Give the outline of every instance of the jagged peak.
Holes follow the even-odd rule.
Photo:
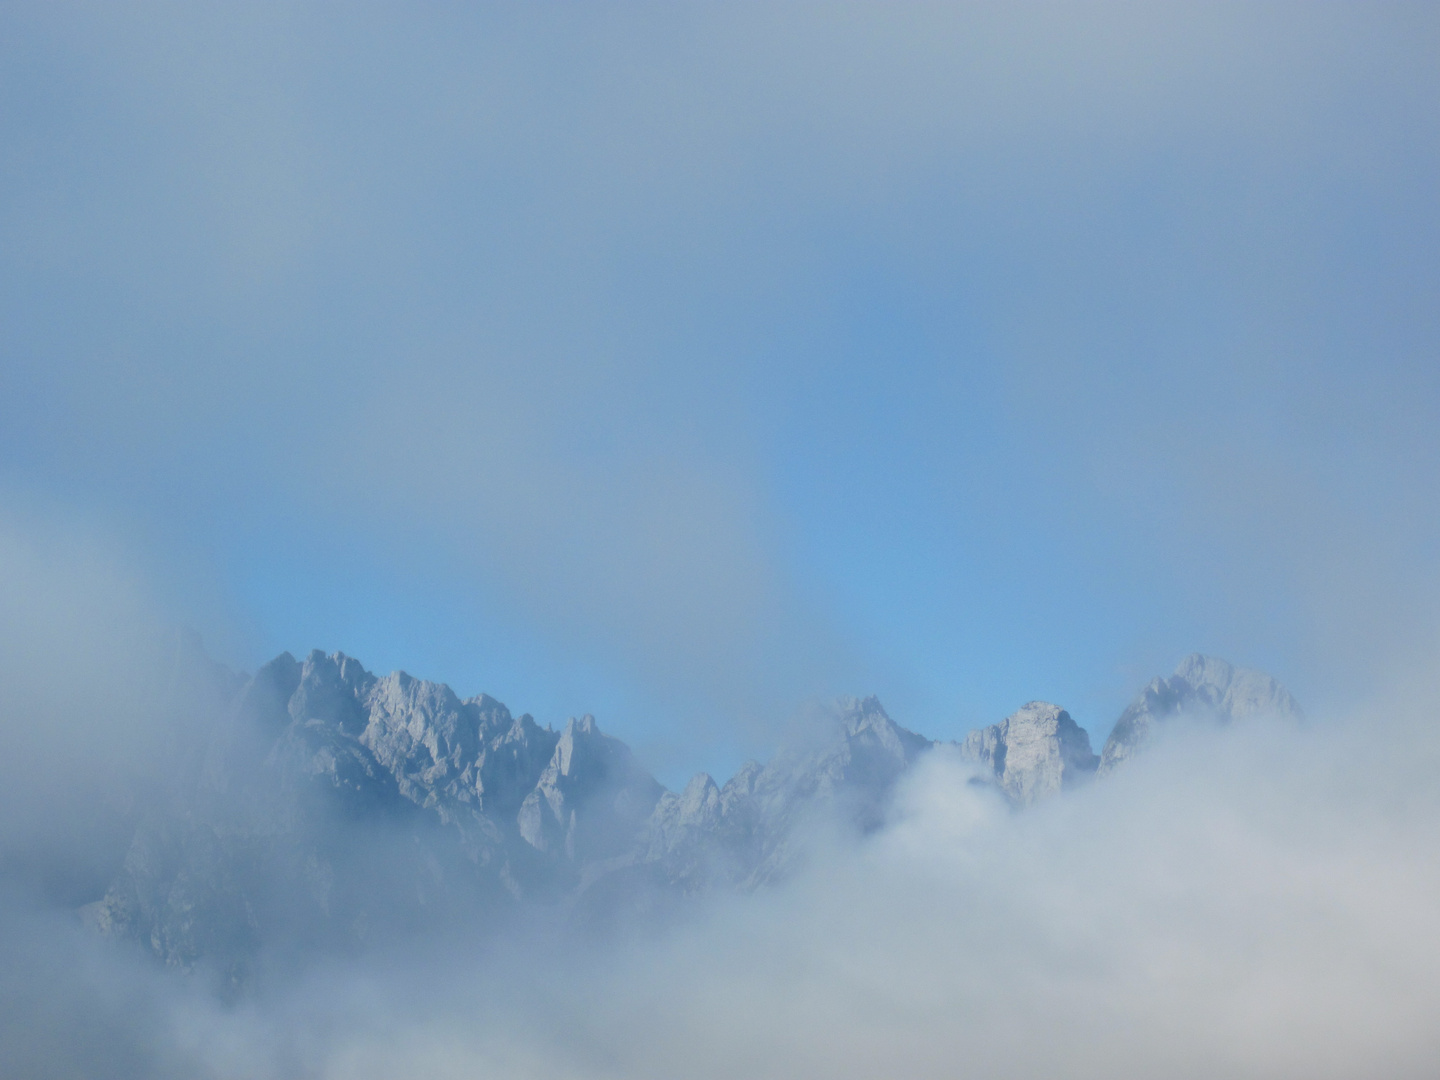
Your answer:
[[[879,721],[894,724],[876,695],[871,695],[863,698],[844,696],[836,699],[833,707],[841,721],[848,724],[860,724]]]
[[[805,720],[787,743],[794,749],[805,747],[815,749],[847,741],[867,731],[904,730],[890,717],[877,697],[873,695],[863,698],[848,696],[838,697],[827,703],[814,705],[807,710]]]
[[[577,736],[591,736],[600,735],[605,737],[599,728],[593,715],[587,713],[578,718],[570,717],[562,731],[562,738],[568,738],[572,739]]]
[[[749,759],[741,765],[725,784],[723,788],[724,792],[743,793],[749,793],[754,787],[756,780],[764,772],[764,765],[757,760]]]
[[[1278,712],[1302,715],[1292,696],[1278,680],[1264,671],[1234,665],[1224,659],[1193,652],[1178,664],[1172,678],[1181,680],[1197,691],[1210,691],[1215,699],[1247,708],[1263,710],[1267,706]],[[1154,680],[1153,686],[1166,680]]]
[[[693,794],[702,793],[710,789],[718,790],[717,784],[709,773],[703,771],[696,774],[686,785],[681,794],[683,798],[689,797]]]
[[[1005,737],[1011,733],[1023,730],[1050,730],[1053,734],[1069,739],[1079,739],[1089,752],[1089,733],[1076,722],[1066,709],[1056,704],[1040,700],[1035,700],[1026,703],[1004,719],[988,727],[972,730],[962,742],[962,746],[978,747],[986,741]]]
[[[1174,670],[1173,675],[1181,678],[1195,686],[1210,686],[1222,691],[1233,682],[1238,670],[1233,664],[1221,658],[1210,656],[1196,652],[1188,655],[1181,660]]]
[[[1095,770],[1099,762],[1091,747],[1088,732],[1077,724],[1065,709],[1053,703],[1037,700],[1027,703],[1003,720],[988,727],[971,731],[959,745],[961,755],[988,767],[999,787],[1013,803],[1023,806],[1085,781]]]
[[[410,701],[429,698],[439,701],[447,709],[458,710],[464,703],[448,684],[416,678],[403,671],[397,670],[375,681],[375,692],[389,698]]]
[[[263,672],[286,671],[300,666],[300,662],[287,649],[263,665],[255,672],[255,677],[259,677]]]
[[[683,818],[697,818],[718,807],[721,800],[721,791],[709,773],[699,772],[689,781],[676,799],[676,804]]]
[[[286,705],[300,683],[302,666],[287,650],[260,667],[242,686],[237,703],[238,713],[263,720],[268,724],[288,722]]]
[[[1068,712],[1062,707],[1053,703],[1040,700],[1033,700],[1023,705],[1007,719],[1014,719],[1022,717],[1041,717],[1049,719],[1070,718]]]
[[[358,661],[342,652],[323,653],[319,650],[312,650],[301,664],[304,678],[309,679],[330,676],[345,682],[373,682],[376,677]]]
[[[463,700],[463,704],[472,705],[484,712],[500,711],[510,716],[508,708],[504,703],[483,692]],[[525,713],[523,718],[529,720],[533,723],[533,717]]]
[[[1303,719],[1303,712],[1285,687],[1264,671],[1238,667],[1220,658],[1193,652],[1180,662],[1172,676],[1154,678],[1121,714],[1102,751],[1101,773],[1107,773],[1140,749],[1149,740],[1152,728],[1178,716],[1208,717],[1223,723],[1267,715]]]
[[[551,767],[561,775],[568,775],[575,769],[593,767],[582,763],[611,762],[632,762],[633,755],[626,742],[602,732],[591,713],[578,718],[571,717],[557,739],[552,756]]]
[[[813,769],[818,763],[877,757],[904,763],[934,745],[933,741],[902,727],[889,716],[875,695],[863,698],[841,697],[824,704],[814,703],[799,716],[796,724],[763,772],[786,774]]]
[[[1181,661],[1170,681],[1180,680],[1227,712],[1251,713],[1267,711],[1299,717],[1303,714],[1287,689],[1274,677],[1261,670],[1236,666],[1223,659],[1193,652]]]

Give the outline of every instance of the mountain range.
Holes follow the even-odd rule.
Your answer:
[[[781,878],[803,857],[809,828],[822,823],[867,833],[883,823],[896,782],[940,744],[895,724],[875,697],[836,701],[821,724],[781,748],[768,763],[748,762],[723,784],[699,773],[678,793],[665,790],[620,740],[604,733],[588,714],[555,731],[483,694],[462,700],[449,687],[397,672],[379,678],[345,654],[313,652],[301,661],[285,653],[245,679],[222,674],[222,713],[178,753],[169,781],[136,800],[126,848],[101,896],[80,908],[85,921],[104,934],[138,943],[171,967],[211,967],[231,986],[243,986],[259,957],[328,949],[355,950],[450,925],[541,917],[581,926],[720,889],[754,889]],[[1111,772],[1142,751],[1159,726],[1186,716],[1228,723],[1268,714],[1299,719],[1301,710],[1274,678],[1194,654],[1170,676],[1153,679],[1122,714],[1100,754],[1066,710],[1037,701],[949,746],[975,767],[974,783],[989,785],[1018,809]]]

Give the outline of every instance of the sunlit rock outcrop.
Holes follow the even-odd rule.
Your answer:
[[[959,747],[963,756],[982,765],[1011,800],[1020,805],[1027,805],[1084,781],[1095,775],[1100,760],[1092,751],[1088,733],[1078,725],[1064,709],[1052,704],[1037,701],[1029,703],[1000,723],[970,733]]]

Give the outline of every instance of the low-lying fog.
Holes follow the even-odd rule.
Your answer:
[[[541,920],[498,936],[456,927],[433,939],[296,964],[234,1000],[222,1000],[202,973],[180,974],[84,928],[73,912],[109,824],[122,818],[126,785],[162,783],[165,750],[184,710],[149,726],[140,719],[158,678],[143,628],[156,618],[101,562],[49,554],[7,538],[7,702],[3,723],[5,906],[0,927],[0,1073],[24,1077],[958,1077],[1423,1076],[1433,1072],[1440,979],[1440,750],[1433,681],[1418,680],[1364,711],[1291,725],[1177,729],[1117,773],[1019,813],[970,779],[972,767],[938,750],[901,785],[887,826],[866,838],[817,831],[803,869],[781,885],[696,901],[668,920],[619,926],[603,938],[582,940]]]

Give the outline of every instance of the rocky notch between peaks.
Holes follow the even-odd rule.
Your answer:
[[[803,854],[807,823],[824,822],[864,833],[882,825],[895,784],[937,743],[895,724],[875,697],[837,701],[825,723],[781,748],[768,763],[748,762],[722,785],[702,772],[678,794],[664,790],[621,741],[603,733],[592,716],[572,720],[558,733],[484,695],[461,700],[449,687],[397,673],[378,678],[344,654],[313,652],[302,662],[284,653],[228,694],[224,714],[180,753],[172,782],[140,801],[130,842],[104,894],[81,911],[103,933],[136,941],[174,967],[212,966],[234,987],[248,980],[258,957],[329,949],[354,950],[447,925],[503,922],[545,911],[582,924],[719,888],[752,889],[782,878]],[[1014,805],[1025,806],[1106,773],[1141,750],[1157,726],[1184,715],[1234,722],[1265,713],[1299,717],[1293,698],[1270,677],[1197,655],[1148,685],[1125,711],[1098,758],[1084,730],[1059,706],[1033,701],[1006,719],[949,745]]]

